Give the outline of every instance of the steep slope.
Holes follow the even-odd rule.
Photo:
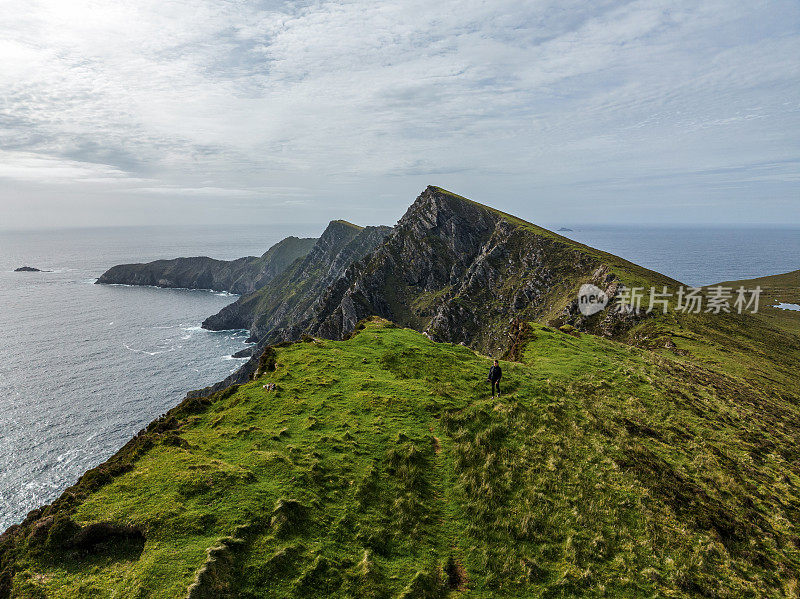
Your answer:
[[[390,231],[390,227],[360,227],[344,221],[338,220],[331,222],[306,256],[297,260],[269,284],[251,294],[244,296],[204,322],[202,327],[213,330],[248,328],[254,340],[274,339],[280,330],[289,336],[294,335],[294,326],[305,319],[308,312],[327,287],[339,278],[352,263],[362,258],[376,248]]]
[[[377,315],[426,333],[436,340],[463,343],[489,353],[505,353],[512,341],[513,320],[555,320],[575,301],[580,284],[593,282],[613,297],[622,283],[628,286],[677,286],[677,282],[612,255],[598,251],[506,214],[436,187],[428,187],[411,206],[383,244],[362,262],[351,269],[327,291],[314,315],[300,326],[312,334],[334,339],[346,335],[361,318]],[[581,324],[582,328],[596,328],[610,334],[626,328],[636,320],[636,314],[621,315],[611,311]]]
[[[792,597],[800,570],[800,411],[796,387],[760,386],[743,376],[725,374],[684,352],[640,349],[592,335],[566,334],[534,323],[519,363],[504,362],[503,397],[490,400],[484,380],[490,361],[459,345],[435,343],[420,334],[377,319],[364,324],[349,341],[310,340],[266,351],[259,380],[203,398],[187,400],[140,434],[107,463],[85,475],[54,504],[35,511],[0,538],[0,598],[13,597],[240,597],[432,597]],[[754,369],[772,372],[768,359],[734,348],[730,360],[748,360]],[[797,337],[786,335],[780,351],[800,354]],[[703,317],[712,329],[717,318]]]
[[[95,283],[101,284],[115,284],[144,285],[173,288],[206,289],[242,294],[250,293],[266,284],[283,271],[297,259],[307,255],[317,240],[312,238],[287,237],[270,248],[266,253],[259,257],[246,257],[231,261],[218,260],[207,257],[196,257],[154,261],[149,263],[117,265],[105,272]]]

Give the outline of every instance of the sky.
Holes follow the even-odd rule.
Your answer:
[[[427,184],[438,185],[538,223],[800,224],[800,2],[717,0],[691,1],[449,0],[272,2],[183,0],[0,0],[0,228],[162,224],[298,223],[344,218],[360,224],[394,223]]]

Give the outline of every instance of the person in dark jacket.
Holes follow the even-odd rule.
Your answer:
[[[494,365],[490,369],[488,379],[492,386],[492,398],[496,397],[495,396],[495,389],[498,397],[500,396],[500,390],[499,383],[502,377],[502,370],[499,364],[498,360],[494,360]]]

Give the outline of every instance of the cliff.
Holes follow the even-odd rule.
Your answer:
[[[347,268],[374,250],[390,231],[390,227],[360,227],[344,221],[332,221],[305,257],[297,260],[269,284],[248,295],[244,296],[203,322],[203,327],[212,330],[249,328],[253,340],[269,340],[297,337],[301,332],[296,326],[307,319],[313,306],[329,285],[340,278]]]
[[[510,331],[515,320],[552,320],[561,317],[576,297],[580,283],[591,282],[601,287],[613,298],[620,284],[677,284],[677,282],[611,255],[589,248],[517,218],[435,187],[428,187],[416,200],[381,246],[326,291],[313,318],[305,323],[307,332],[329,338],[340,338],[350,332],[359,320],[370,315],[377,315],[426,333],[434,340],[465,344],[491,354],[502,354],[509,349]],[[633,319],[608,312],[603,323],[600,318],[576,322],[579,328],[595,328],[609,334],[618,334],[621,322]]]
[[[283,271],[296,259],[306,255],[314,245],[317,239],[289,237],[274,245],[260,257],[246,257],[231,261],[218,260],[207,257],[195,257],[160,260],[143,264],[127,264],[115,266],[104,273],[95,283],[99,284],[115,284],[142,285],[173,288],[206,289],[242,294],[250,293],[266,284]]]
[[[214,330],[249,328],[252,340],[267,343],[297,339],[304,333],[335,339],[347,335],[361,318],[376,315],[424,332],[436,340],[463,343],[489,353],[503,354],[511,349],[513,322],[526,319],[555,320],[609,335],[620,334],[639,318],[638,314],[622,315],[610,312],[596,318],[580,318],[573,304],[580,284],[592,281],[613,297],[620,285],[674,285],[678,282],[616,257],[587,247],[522,220],[431,185],[415,201],[394,228],[372,226],[362,230],[335,220],[306,257],[296,262],[270,284],[238,300],[204,322],[202,326]]]

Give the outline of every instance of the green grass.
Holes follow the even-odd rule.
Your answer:
[[[3,564],[13,563],[14,597],[185,597],[193,584],[191,597],[741,597],[794,596],[800,556],[797,526],[800,502],[800,423],[796,393],[787,387],[763,385],[758,371],[770,358],[753,356],[750,370],[725,375],[727,357],[717,364],[698,353],[651,351],[588,335],[570,335],[534,323],[520,362],[504,362],[503,397],[491,400],[485,380],[490,361],[462,346],[434,343],[418,333],[375,319],[347,341],[311,340],[277,348],[274,367],[257,381],[202,400],[187,400],[122,451],[118,461],[89,474],[54,505],[23,526]],[[79,550],[69,541],[76,528],[110,522],[144,534],[144,543],[117,536]],[[39,525],[53,514],[65,525]],[[696,333],[695,350],[711,342]]]
[[[800,269],[791,272],[745,280],[724,282],[720,285],[737,289],[742,285],[747,289],[753,289],[758,285],[762,289],[759,313],[759,317],[767,323],[780,328],[787,329],[800,335],[800,312],[780,309],[773,307],[780,303],[789,303],[800,304]]]

